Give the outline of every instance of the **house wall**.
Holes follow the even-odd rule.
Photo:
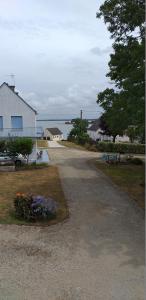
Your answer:
[[[98,140],[103,141],[112,141],[112,137],[106,136],[108,135],[102,135],[100,132],[102,131],[100,130],[95,131],[89,130],[87,132],[90,138],[94,140],[94,141]]]
[[[10,133],[10,135],[15,135],[15,130],[10,130],[11,128],[11,116],[22,116],[23,118],[23,130],[16,130],[20,132],[16,134],[20,135],[18,136],[30,136],[34,137],[36,133],[36,115],[34,111],[28,106],[5,84],[1,86],[0,91],[0,116],[3,116],[3,126],[4,130],[0,132],[0,136]]]
[[[50,132],[46,129],[44,131],[44,138],[48,139],[53,140],[53,137]]]
[[[53,136],[53,140],[56,141],[61,141],[63,139],[63,135],[55,135],[57,136]]]
[[[112,136],[102,135],[100,132],[102,131],[99,129],[96,131],[92,131],[88,130],[87,132],[91,139],[95,140],[94,141],[98,140],[103,141],[113,141],[113,137]],[[129,137],[125,135],[121,136],[118,135],[116,138],[115,142],[130,142]]]
[[[115,142],[130,142],[130,141],[129,137],[125,135],[121,136],[118,135],[116,138]]]

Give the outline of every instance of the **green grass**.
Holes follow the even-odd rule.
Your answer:
[[[132,164],[126,165],[119,165],[121,164],[115,165],[110,165],[106,163],[100,161],[96,161],[95,163],[96,167],[103,171],[106,175],[110,177],[113,181],[115,183],[122,189],[128,193],[130,197],[134,199],[138,204],[140,207],[144,208],[145,204],[144,198],[145,194],[144,188],[145,176],[145,169],[144,164],[142,165],[130,165]]]

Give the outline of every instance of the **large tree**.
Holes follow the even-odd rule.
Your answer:
[[[98,98],[98,103],[101,104],[105,111],[101,118],[102,122],[101,124],[103,124],[103,119],[106,126],[105,134],[107,134],[113,136],[113,141],[114,143],[117,135],[121,135],[122,136],[127,128],[129,123],[129,118],[127,110],[125,106],[126,103],[119,93],[117,93],[112,89],[108,89],[108,88],[103,92],[99,93]]]
[[[97,14],[97,18],[103,17],[105,22],[108,26],[111,36],[114,40],[113,47],[113,52],[110,57],[109,68],[110,69],[107,75],[115,85],[115,89],[107,89],[99,94],[96,101],[104,108],[108,124],[110,127],[110,120],[114,117],[117,121],[115,119],[115,124],[116,128],[119,128],[119,133],[130,125],[137,126],[142,137],[144,134],[144,0],[106,0],[102,6],[101,4],[100,10]],[[121,121],[121,129],[119,123]],[[119,122],[118,121],[118,115],[119,117]]]

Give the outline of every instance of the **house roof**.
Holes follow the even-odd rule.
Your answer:
[[[57,128],[47,128],[48,131],[53,135],[62,135],[62,132]]]
[[[0,88],[4,85],[6,85],[18,98],[26,104],[29,108],[35,112],[36,115],[37,113],[37,111],[32,108],[22,97],[21,98],[17,92],[14,91],[16,90],[13,90],[9,84],[5,82],[0,86]]]
[[[93,131],[97,131],[100,127],[100,119],[96,119],[98,120],[95,120],[93,124],[88,128],[88,130]]]

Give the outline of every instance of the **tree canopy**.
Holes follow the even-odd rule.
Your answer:
[[[145,1],[143,0],[106,0],[100,7],[99,12],[97,12],[97,18],[103,17],[104,18],[104,22],[108,25],[108,29],[111,34],[111,37],[115,39],[116,42],[128,40],[126,39],[133,35],[133,32],[135,32],[135,36],[138,38],[142,36],[144,37],[144,32],[145,10]]]
[[[68,139],[69,140],[75,141],[80,144],[85,144],[85,142],[87,142],[89,138],[88,133],[87,135],[88,122],[87,120],[83,120],[79,118],[78,118],[74,120],[74,122],[72,130],[70,132]]]
[[[104,116],[110,128],[111,127],[115,126],[119,134],[130,125],[136,126],[144,137],[144,109],[145,105],[144,100],[144,64],[145,60],[144,45],[144,1],[136,0],[106,0],[102,6],[101,4],[97,17],[99,18],[104,17],[104,22],[108,25],[108,29],[111,34],[111,38],[114,39],[113,48],[113,52],[110,56],[109,67],[109,71],[107,75],[115,86],[113,89],[108,88],[97,95],[97,103],[103,108],[105,112]]]

